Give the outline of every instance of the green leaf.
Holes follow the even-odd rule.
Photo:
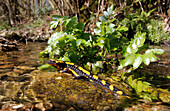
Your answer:
[[[115,29],[121,32],[123,32],[128,31],[128,27],[124,26],[120,26]]]
[[[101,29],[101,25],[100,27],[101,23],[102,22],[96,22],[96,26]]]
[[[111,33],[115,32],[114,26],[116,25],[114,24],[108,24],[110,25],[106,27],[106,33]]]
[[[152,52],[157,55],[163,54],[164,52],[164,50],[162,49],[149,49],[144,53],[147,54],[151,52]]]
[[[158,92],[159,91],[155,90],[151,93],[151,98],[154,99],[158,99]]]
[[[146,93],[146,94],[143,95],[143,97],[145,100],[152,101],[151,96],[151,95]]]
[[[137,79],[133,79],[135,80],[132,80],[132,85],[130,86],[136,90],[137,86]]]
[[[109,16],[111,16],[113,12],[113,5],[111,5],[111,6],[107,8],[107,12]]]
[[[142,62],[142,58],[140,54],[136,54],[135,59],[133,64],[133,68],[136,69],[139,67]]]
[[[109,14],[105,11],[104,10],[103,14],[106,19],[110,18],[109,17]]]
[[[149,55],[145,54],[142,56],[143,60],[143,61],[145,65],[149,65],[150,63],[150,59]]]
[[[77,39],[76,41],[76,45],[79,46],[81,44],[85,44],[86,42],[86,40],[82,39]]]
[[[168,102],[166,103],[170,102],[170,94],[166,93],[161,93],[160,92],[159,97],[163,102]],[[169,93],[170,93],[170,92],[169,91]]]
[[[148,92],[149,92],[149,91],[151,87],[150,84],[151,86],[151,84],[145,81],[143,83],[143,91]]]
[[[132,85],[132,76],[131,74],[128,78],[128,84]]]
[[[143,85],[142,81],[137,81],[137,88],[136,89],[137,93],[139,93],[143,91]]]
[[[58,15],[53,15],[52,18],[53,19],[58,21],[63,19],[63,17]]]
[[[61,57],[57,60],[66,61],[70,61],[70,59],[66,56],[62,57]]]
[[[51,21],[50,24],[50,29],[56,28],[58,25],[59,21]]]
[[[94,29],[94,33],[97,35],[100,35],[101,31],[100,29]]]
[[[82,30],[84,30],[85,23],[83,24],[84,23],[79,23],[75,26],[79,29]]]
[[[45,64],[38,67],[39,70],[44,70],[50,68],[48,67],[52,67],[48,64]]]

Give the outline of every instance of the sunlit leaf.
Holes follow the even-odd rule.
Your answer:
[[[113,5],[111,5],[111,6],[107,8],[107,12],[109,16],[111,16],[113,12]]]
[[[58,15],[53,15],[52,18],[53,19],[58,21],[63,19],[63,17]]]
[[[105,18],[109,18],[109,14],[105,11],[104,10],[103,14]]]
[[[101,22],[96,22],[96,26],[99,28],[100,28]]]
[[[136,91],[139,93],[143,91],[143,85],[142,81],[138,81],[137,84]]]
[[[156,90],[154,90],[151,94],[152,99],[158,99],[158,91]]]
[[[85,44],[86,42],[86,40],[82,39],[77,39],[76,41],[76,45],[79,46],[81,44]]]
[[[56,28],[58,25],[59,21],[51,21],[50,24],[50,29]]]
[[[128,84],[132,85],[132,76],[131,74],[128,78]]]
[[[163,93],[159,93],[159,98],[164,102],[170,102],[170,92],[166,93],[167,92],[161,92]]]
[[[101,31],[100,29],[94,29],[94,33],[97,35],[100,35]]]
[[[142,56],[141,58],[140,54],[136,54],[136,56],[133,64],[133,68],[136,69],[139,67],[142,62]]]

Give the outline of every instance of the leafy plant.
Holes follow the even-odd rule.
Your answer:
[[[148,12],[142,11],[139,15],[136,11],[136,13],[131,13],[127,15],[124,19],[119,21],[118,24],[123,24],[128,27],[129,27],[129,33],[130,37],[128,38],[132,38],[134,34],[139,32],[146,33],[147,40],[150,40],[155,43],[159,43],[163,41],[164,40],[170,41],[169,40],[169,34],[164,32],[163,28],[163,24],[160,21],[152,19],[151,14],[155,9],[153,9]]]
[[[151,19],[150,24],[147,24],[148,37],[149,39],[150,40],[155,43],[160,43],[164,41],[165,40],[170,41],[170,37],[169,33],[164,31],[163,28],[163,23],[162,22],[157,20]]]
[[[51,37],[48,41],[49,46],[46,49],[44,53],[49,53],[50,58],[54,58],[54,55],[57,55],[61,58],[58,58],[62,60],[71,61],[77,63],[81,61],[83,62],[81,63],[87,63],[88,61],[93,62],[97,60],[100,60],[100,57],[96,55],[96,53],[98,50],[98,48],[94,46],[95,39],[96,39],[92,34],[83,32],[85,24],[79,23],[77,17],[68,18],[67,16],[62,17],[60,16],[53,16],[53,20],[54,19],[50,24],[51,24],[51,28],[56,28],[58,25],[62,25],[64,29],[64,31],[57,32],[53,33]]]
[[[127,80],[126,82],[134,89],[136,93],[139,97],[149,101],[154,101],[152,100],[157,101],[159,99],[164,102],[169,102],[170,100],[170,92],[166,89],[157,88],[152,84],[147,81],[152,78],[152,80],[154,80],[158,82],[159,81],[158,78],[154,78],[152,75],[149,79],[149,77],[144,77],[145,74],[139,76],[139,72],[134,72],[134,71],[132,72],[131,73],[123,75],[122,74],[122,78],[124,81],[125,75],[127,76],[126,77],[128,76]],[[148,76],[148,73],[147,74]]]
[[[122,54],[125,59],[123,59],[120,61],[120,65],[119,65],[118,69],[122,69],[124,67],[129,65],[133,65],[133,69],[137,69],[140,65],[143,61],[145,65],[149,65],[151,61],[152,62],[153,62],[157,60],[157,57],[154,55],[163,54],[164,52],[164,50],[160,49],[149,49],[145,51],[145,54],[140,54],[141,49],[143,49],[146,36],[146,34],[144,33],[137,33],[134,38],[134,39],[131,40],[129,45],[123,49]]]
[[[115,22],[114,14],[113,5],[106,9],[108,10],[103,12],[103,16],[99,16],[99,22],[96,23],[97,28],[94,29],[94,35],[90,33],[87,33],[84,31],[85,23],[79,23],[77,17],[70,18],[66,16],[62,17],[57,15],[53,16],[53,21],[51,21],[50,25],[52,29],[60,30],[60,31],[53,33],[51,37],[48,41],[48,46],[45,51],[41,52],[41,55],[44,56],[48,53],[50,58],[56,58],[60,60],[67,61],[71,61],[85,66],[85,68],[90,69],[89,64],[91,62],[92,72],[99,72],[102,67],[102,61],[106,61],[106,56],[110,54],[111,60],[105,63],[109,64],[118,65],[118,70],[131,65],[130,70],[135,70],[140,66],[142,62],[146,65],[148,65],[152,62],[158,59],[156,55],[165,53],[160,49],[149,49],[144,43],[146,39],[146,33],[137,31],[133,39],[129,40],[121,34],[127,32],[128,28],[120,25],[116,26],[113,22]],[[132,79],[132,76],[129,76],[128,83],[131,87],[135,89],[137,94],[141,97],[149,100],[154,99],[158,98],[153,96],[151,92],[157,93],[154,88],[152,88],[150,83],[148,82],[136,79],[136,78]],[[148,20],[145,17],[145,19],[138,17],[138,19],[134,20],[136,22],[139,18],[144,23]],[[142,16],[148,17],[150,15],[143,12]],[[118,58],[118,54],[122,56],[122,59]],[[115,58],[112,56],[115,55]]]

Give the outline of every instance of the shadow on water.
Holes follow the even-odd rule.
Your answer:
[[[128,102],[129,103],[136,100],[131,101],[126,98],[121,99],[117,99],[112,92],[109,91],[102,87],[83,80],[73,79],[72,75],[65,73],[63,74],[54,72],[42,71],[37,70],[37,67],[47,62],[47,60],[40,60],[39,56],[39,52],[45,49],[47,43],[43,43],[37,42],[39,43],[29,43],[26,45],[20,45],[18,51],[4,52],[0,52],[0,110],[17,110],[21,111],[28,110],[33,110],[37,111],[42,110],[54,111],[73,110],[102,110],[104,111],[115,110],[119,111],[128,106]],[[160,56],[161,60],[157,62],[153,63],[149,66],[145,66],[146,68],[145,70],[151,73],[170,75],[170,63],[169,65],[170,57],[170,51],[169,47],[158,47],[166,50],[166,54]],[[130,111],[134,109],[129,107],[126,109]],[[154,108],[150,105],[145,107],[148,108]]]

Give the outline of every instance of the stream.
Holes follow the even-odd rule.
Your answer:
[[[62,73],[47,71],[39,71],[38,67],[46,63],[47,63],[48,59],[43,59],[39,58],[39,53],[44,50],[47,45],[45,42],[29,42],[27,45],[23,44],[19,45],[19,50],[15,51],[5,52],[0,52],[0,107],[1,111],[46,111],[77,111],[86,110],[119,111],[123,110],[128,111],[166,111],[170,110],[169,103],[153,102],[149,102],[142,99],[134,102],[130,102],[129,98],[122,97],[118,97],[114,94],[101,86],[89,82],[84,80],[75,79],[71,74],[66,73]],[[166,53],[163,55],[159,55],[160,60],[157,62],[151,63],[151,65],[145,67],[143,70],[155,74],[163,74],[170,77],[170,47],[160,46],[150,46],[153,48],[159,48],[164,49]],[[129,87],[120,85],[121,83],[117,82],[111,83],[128,93],[131,91]],[[169,87],[168,82],[165,82],[164,87]]]

